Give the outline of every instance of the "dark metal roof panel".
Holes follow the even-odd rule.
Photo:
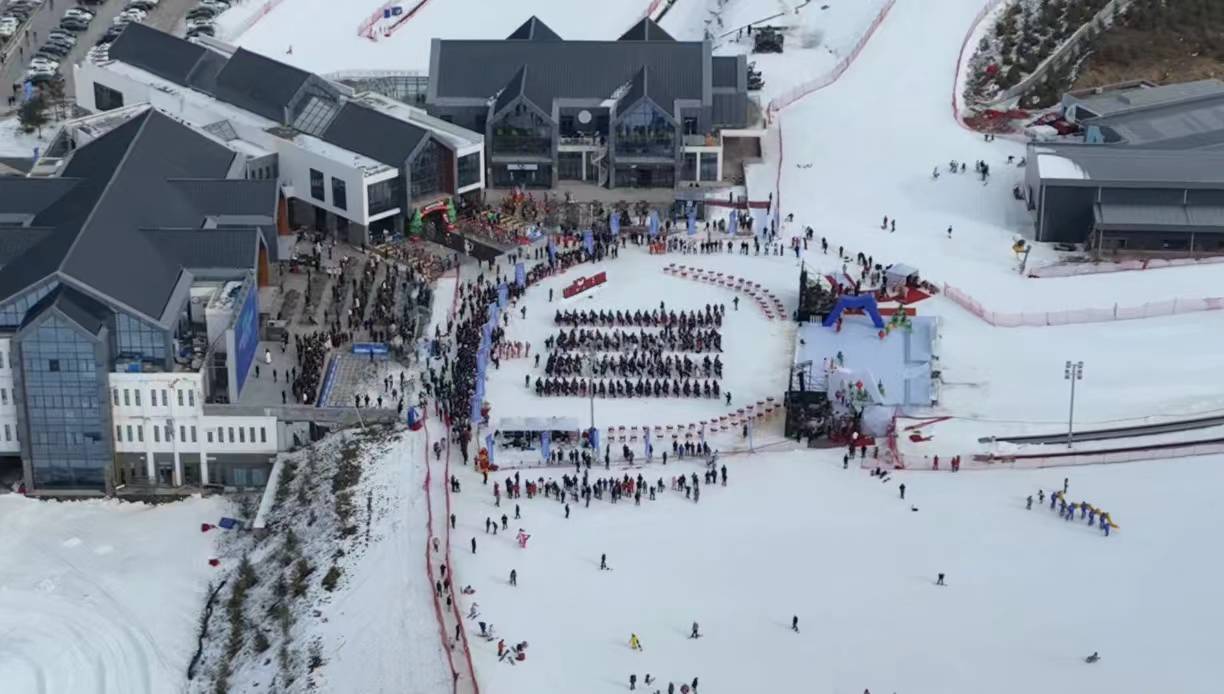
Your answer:
[[[210,94],[215,94],[217,77],[227,64],[227,57],[213,51],[206,51],[186,77],[186,84],[194,89]]]
[[[735,56],[716,56],[711,58],[712,72],[712,87],[725,87],[734,88],[738,86],[739,70],[739,59]]]
[[[16,226],[14,227],[0,227],[0,268],[8,264],[14,259],[19,257],[46,239],[54,230],[49,228]]]
[[[530,40],[537,41],[562,40],[561,37],[545,24],[537,17],[533,15],[508,36],[506,40]]]
[[[167,259],[185,268],[237,268],[254,269],[256,246],[259,230],[252,226],[244,227],[208,229],[147,229],[142,232],[160,251]]]
[[[201,56],[211,52],[201,46],[133,21],[128,25],[111,45],[108,52],[110,58],[126,63],[178,84],[187,84],[187,78]]]
[[[440,41],[437,78],[437,97],[490,98],[508,83],[521,66],[527,66],[525,94],[531,101],[547,111],[555,98],[608,98],[645,67],[650,73],[650,97],[670,111],[676,98],[702,100],[705,64],[702,42],[647,41],[567,41],[555,42],[495,41]]]
[[[664,30],[648,16],[643,18],[636,24],[624,33],[618,40],[621,41],[676,41],[673,37]]]
[[[310,77],[310,73],[250,51],[239,48],[230,58],[216,76],[215,96],[230,103],[280,123],[284,120],[284,110],[303,83]]]
[[[735,94],[713,94],[712,99],[712,122],[715,126],[724,127],[742,127],[748,124],[748,112],[749,102],[745,94],[737,93]]]
[[[254,215],[275,216],[277,181],[270,179],[171,179],[166,182],[190,202],[194,208],[204,216],[229,215]]]
[[[515,72],[508,83],[500,91],[494,104],[494,114],[498,113],[508,106],[523,93],[527,66],[521,66]]]
[[[14,176],[0,176],[0,214],[24,214],[37,215],[60,199],[77,185],[80,179],[74,178],[33,178]]]
[[[427,133],[424,129],[410,123],[348,101],[321,136],[327,142],[391,166],[402,167],[408,157]]]
[[[30,308],[23,319],[21,327],[27,326],[52,307],[58,310],[91,335],[97,335],[106,324],[113,312],[110,308],[82,292],[62,284],[52,290]]]

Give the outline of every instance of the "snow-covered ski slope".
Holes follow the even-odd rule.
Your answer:
[[[953,82],[962,42],[985,0],[898,0],[885,22],[839,81],[782,111],[780,121],[783,136],[782,209],[840,246],[870,254],[886,263],[904,262],[918,267],[929,280],[949,283],[971,294],[990,309],[1001,311],[1040,311],[1134,305],[1176,298],[1221,295],[1215,283],[1224,278],[1224,268],[1207,266],[1138,273],[1031,280],[1020,277],[1010,248],[1014,239],[1031,230],[1031,219],[1022,202],[1012,199],[1012,187],[1022,180],[1024,170],[1007,164],[1008,155],[1020,159],[1025,153],[1021,144],[1001,138],[991,142],[959,125],[952,113]],[[974,161],[986,161],[993,173],[987,186],[974,175]],[[1033,265],[1053,260],[1053,252],[1039,247],[1028,261]],[[969,163],[965,174],[950,175],[947,166],[952,159]],[[884,214],[898,221],[895,235],[879,229]],[[931,178],[934,167],[940,167],[940,178]]]
[[[613,40],[639,20],[649,5],[649,0],[621,0],[592,7],[591,3],[562,0],[532,0],[526,3],[497,0],[431,0],[389,37],[374,41],[358,36],[357,27],[384,3],[377,0],[284,0],[251,28],[232,40],[245,48],[316,73],[355,70],[428,71],[431,39],[499,39],[507,36],[534,14],[565,39]]]
[[[219,529],[202,534],[200,523],[214,523],[231,512],[224,498],[193,499],[159,506],[98,500],[70,502],[39,501],[15,495],[0,495],[0,690],[8,694],[161,694],[182,690],[187,665],[196,646],[196,632],[209,581],[220,573],[208,565]]]
[[[1214,458],[1077,469],[1070,473],[1070,498],[1088,501],[1110,512],[1121,529],[1107,539],[1083,520],[1065,521],[1047,506],[1025,511],[1025,496],[1062,488],[1065,471],[985,471],[950,474],[902,473],[884,484],[857,467],[841,470],[841,451],[801,451],[728,459],[729,487],[704,485],[697,505],[671,490],[655,501],[592,501],[590,508],[572,503],[571,519],[554,499],[517,499],[524,518],[513,521],[513,502],[495,508],[490,490],[475,483],[457,497],[456,569],[461,581],[473,583],[482,616],[510,644],[528,641],[528,660],[513,666],[497,660],[495,643],[472,641],[481,690],[497,694],[533,694],[546,691],[625,692],[630,672],[660,679],[647,692],[699,678],[701,693],[783,692],[939,694],[1029,694],[1038,691],[1207,694],[1218,691],[1212,631],[1224,616],[1224,603],[1214,597],[1224,566],[1204,545],[1224,529],[1211,497],[1224,480],[1224,460]],[[700,470],[698,466],[669,464],[641,471],[651,481]],[[510,515],[509,532],[485,535],[484,518]],[[513,542],[518,527],[532,535],[525,550]],[[642,639],[642,653],[627,648],[631,632]],[[1095,650],[1104,660],[1089,667],[1081,659]],[[702,639],[687,639],[693,621],[701,623]],[[800,634],[789,630],[791,616],[800,617]],[[939,572],[946,573],[947,587],[933,585]],[[597,569],[604,552],[613,571]],[[509,570],[517,570],[517,587],[508,586]],[[470,536],[479,542],[476,556],[467,548]],[[907,484],[906,501],[898,499],[900,482]]]

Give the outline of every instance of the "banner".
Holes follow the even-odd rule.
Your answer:
[[[526,286],[526,278],[525,265],[522,261],[515,264],[515,283],[521,288]]]
[[[481,399],[474,395],[471,402],[470,421],[473,426],[477,426],[480,420]]]
[[[540,432],[541,444],[541,451],[542,459],[545,463],[550,459],[551,432],[547,431]]]
[[[488,321],[495,325],[499,316],[499,307],[497,303],[493,302],[488,305],[487,309]]]
[[[649,427],[645,427],[644,448],[645,458],[649,463],[652,459],[653,455],[653,448],[650,431]]]
[[[491,467],[493,465],[495,460],[494,451],[495,447],[492,433],[486,435],[485,443],[488,454],[488,459]]]
[[[697,234],[696,223],[696,215],[695,210],[690,206],[687,212],[687,233],[689,236],[693,236]]]
[[[728,234],[735,235],[738,231],[738,216],[737,211],[733,209],[729,214],[728,225]]]
[[[600,442],[599,437],[599,432],[597,428],[593,427],[589,429],[589,437],[594,453],[594,458],[598,459],[599,445]]]
[[[650,237],[653,238],[659,234],[660,226],[660,222],[658,214],[656,210],[652,209],[651,210],[648,217],[648,232]]]
[[[584,248],[590,255],[594,256],[594,245],[593,232],[589,229],[583,231],[582,238],[582,243]]]
[[[546,246],[548,256],[550,264],[555,263],[556,259],[556,249],[554,239],[550,236],[548,239]]]
[[[614,210],[611,215],[609,225],[611,233],[614,237],[620,233],[620,213],[618,210]]]
[[[501,309],[505,308],[508,302],[508,286],[503,282],[497,287],[497,301],[498,305]]]

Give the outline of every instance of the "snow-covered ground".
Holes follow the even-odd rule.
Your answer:
[[[886,4],[886,0],[682,0],[678,0],[662,19],[661,26],[679,40],[701,40],[708,35],[714,43],[714,55],[746,55],[762,73],[765,84],[760,94],[763,107],[772,98],[802,84],[822,77],[847,55]],[[750,25],[776,27],[784,34],[784,51],[780,54],[752,54],[753,40],[745,28]]]
[[[527,660],[514,666],[497,661],[495,644],[476,639],[472,648],[483,690],[505,694],[550,691],[612,692],[627,689],[630,672],[659,679],[647,692],[700,678],[700,693],[787,691],[1023,694],[1052,687],[1061,691],[1206,693],[1218,690],[1211,647],[1214,624],[1224,617],[1224,604],[1214,598],[1222,567],[1202,543],[1224,529],[1211,501],[1224,476],[1224,460],[1208,458],[1074,470],[1068,496],[1107,509],[1121,529],[1107,539],[1084,521],[1066,522],[1046,507],[1024,510],[1025,496],[1062,488],[1064,471],[901,473],[884,484],[855,467],[842,471],[840,451],[766,454],[728,462],[730,486],[705,488],[697,505],[669,490],[656,501],[574,504],[569,520],[555,500],[519,500],[524,516],[495,538],[484,533],[485,518],[514,512],[507,502],[497,509],[487,488],[457,495],[456,570],[476,588],[483,621],[492,622],[507,644],[528,641]],[[643,470],[650,480],[696,470],[696,466],[672,465]],[[513,542],[518,527],[532,534],[525,550]],[[627,648],[631,632],[642,638],[642,653]],[[1095,650],[1104,660],[1090,667],[1080,660]],[[687,639],[693,621],[700,622],[702,639]],[[791,616],[799,616],[800,634],[790,631]],[[604,552],[613,571],[597,569]],[[517,570],[517,587],[507,585],[510,569]],[[898,483],[906,483],[906,501],[898,500]],[[471,536],[479,543],[475,556],[466,547]],[[948,586],[933,585],[942,571]]]
[[[534,14],[565,39],[615,40],[644,14],[649,0],[624,0],[600,5],[597,17],[588,4],[557,0],[533,0],[529,3],[480,0],[430,0],[392,35],[373,42],[358,35],[358,26],[385,3],[373,0],[347,0],[341,4],[332,0],[285,0],[252,27],[231,41],[245,48],[313,72],[323,73],[350,70],[428,71],[431,39],[499,39],[507,36]],[[415,4],[415,0],[401,4],[407,9]]]
[[[11,157],[24,157],[33,158],[36,150],[41,151],[46,147],[58,126],[54,121],[43,127],[41,138],[37,131],[29,133],[24,132],[16,115],[0,119],[0,156]]]
[[[219,572],[208,565],[219,530],[202,534],[200,527],[232,513],[228,501],[220,497],[198,498],[158,506],[99,500],[68,502],[39,501],[16,495],[0,495],[0,654],[0,690],[10,694],[162,694],[181,690],[186,668],[195,648],[198,619],[210,582]]]

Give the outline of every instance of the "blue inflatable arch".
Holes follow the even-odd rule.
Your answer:
[[[877,329],[883,329],[884,323],[878,311],[878,307],[874,296],[868,295],[844,295],[839,297],[833,309],[821,323],[825,327],[832,327],[846,309],[860,309],[868,315]]]

